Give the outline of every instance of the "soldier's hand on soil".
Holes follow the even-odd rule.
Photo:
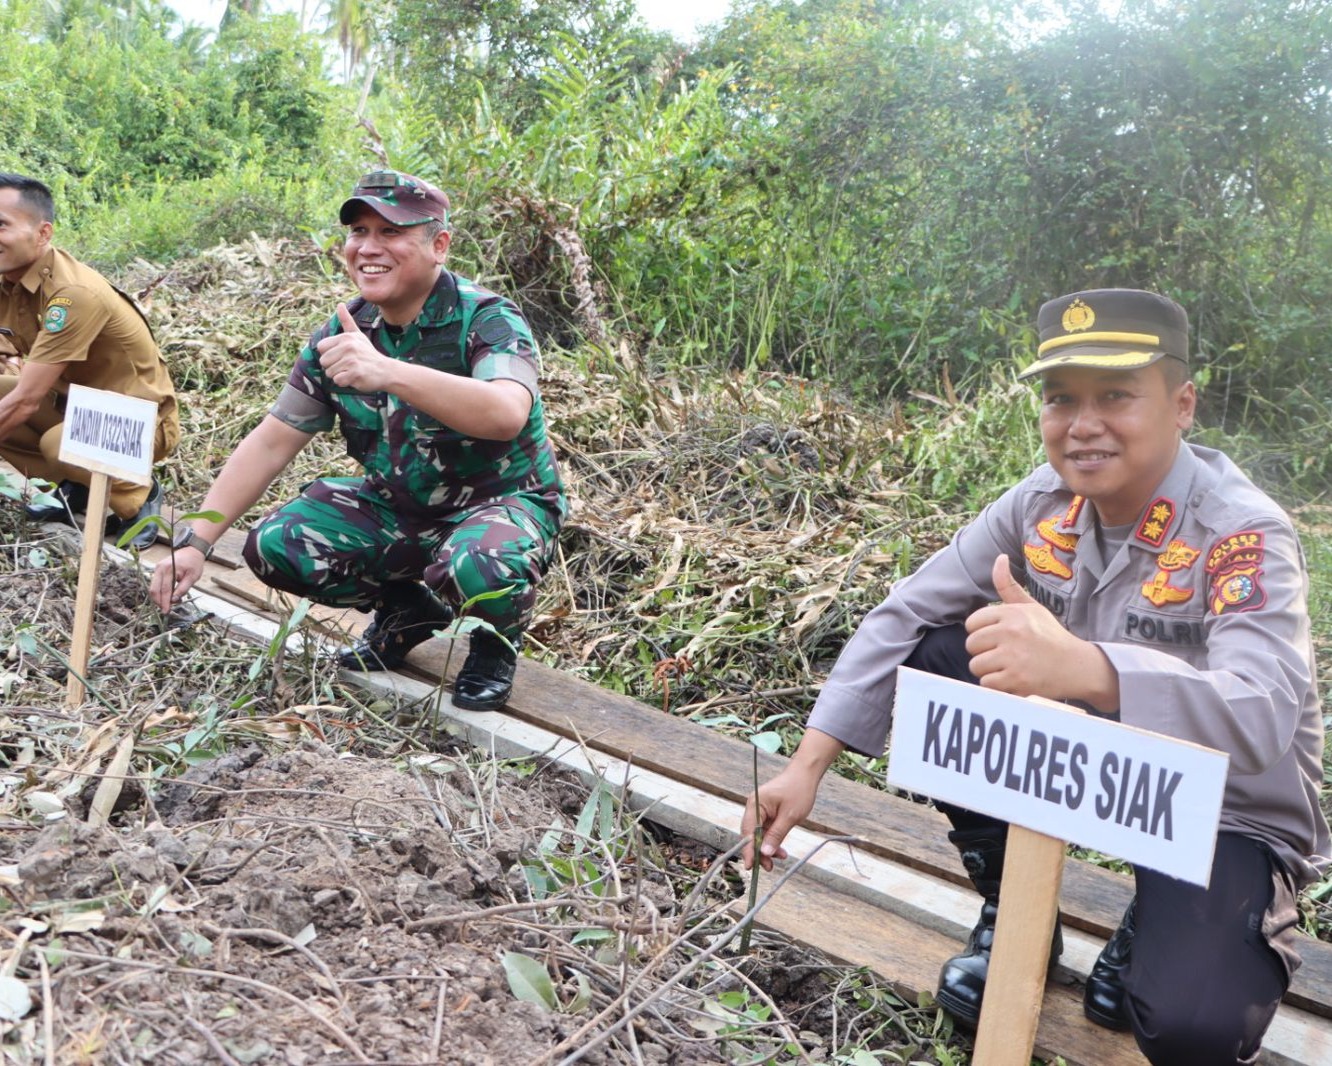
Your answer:
[[[184,598],[185,594],[201,577],[204,569],[205,561],[203,553],[196,548],[189,546],[175,549],[171,555],[161,560],[154,569],[150,583],[150,597],[160,610],[167,613]]]

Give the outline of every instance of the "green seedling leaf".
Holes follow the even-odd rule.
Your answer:
[[[161,515],[149,515],[138,520],[121,533],[116,542],[116,546],[123,549],[127,547],[135,536],[149,526],[155,526],[158,530],[170,533],[171,523]]]
[[[213,947],[212,943],[208,938],[188,929],[183,929],[180,935],[180,943],[183,950],[189,955],[203,957],[212,953]]]
[[[613,939],[615,935],[612,930],[601,928],[589,928],[578,931],[571,939],[571,944],[578,945],[588,943],[601,943]]]
[[[31,631],[30,624],[16,627],[14,634],[15,644],[22,653],[30,655],[38,654],[40,647],[35,635]]]
[[[48,565],[49,559],[48,553],[44,550],[38,547],[33,547],[27,554],[26,560],[27,564],[30,569],[43,569]]]
[[[526,955],[516,952],[505,952],[501,960],[511,991],[517,999],[544,1007],[549,1010],[557,1010],[558,1004],[553,983],[544,965]]]
[[[571,1014],[581,1013],[592,1001],[592,992],[589,980],[585,974],[577,970],[572,970],[577,984],[577,992],[573,998],[563,1009],[564,1013]]]
[[[776,754],[780,749],[782,742],[781,734],[775,731],[767,731],[750,735],[750,741],[755,747],[769,754]]]

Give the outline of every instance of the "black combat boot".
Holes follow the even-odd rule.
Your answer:
[[[357,671],[372,671],[394,669],[402,663],[410,650],[431,637],[435,631],[445,628],[453,621],[454,611],[420,582],[390,581],[383,585],[373,605],[376,614],[355,645],[337,655],[338,666]]]
[[[71,480],[63,480],[53,489],[35,498],[23,508],[26,516],[32,522],[53,522],[74,525],[74,515],[85,514],[89,499],[89,487]]]
[[[973,1029],[978,1025],[998,914],[999,891],[1005,853],[1006,827],[950,831],[949,839],[958,849],[969,877],[984,899],[979,919],[969,936],[965,950],[945,962],[940,973],[937,1000],[956,1020]],[[1062,931],[1057,915],[1049,959],[1052,965],[1062,952]]]
[[[483,711],[497,710],[505,704],[511,692],[516,667],[517,651],[498,636],[484,629],[476,629],[471,632],[469,653],[455,680],[452,701],[455,707],[466,710]]]
[[[1084,994],[1084,1013],[1088,1019],[1101,1026],[1116,1030],[1128,1030],[1131,1026],[1126,1007],[1126,992],[1123,978],[1130,961],[1132,944],[1135,933],[1136,896],[1126,909],[1120,924],[1100,954],[1088,977]]]

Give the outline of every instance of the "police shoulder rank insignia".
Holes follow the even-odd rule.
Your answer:
[[[1155,606],[1159,607],[1187,602],[1193,595],[1193,589],[1181,588],[1170,584],[1170,574],[1189,569],[1200,556],[1202,551],[1191,547],[1180,540],[1171,540],[1165,551],[1157,556],[1158,571],[1152,580],[1144,583],[1141,587],[1142,595]]]
[[[1085,504],[1085,497],[1081,495],[1075,495],[1062,519],[1060,524],[1065,527],[1070,527],[1074,525],[1079,517]]]
[[[64,329],[67,324],[68,316],[68,310],[66,306],[58,304],[53,301],[47,308],[43,320],[43,328],[49,333],[57,333]]]
[[[1135,533],[1136,538],[1158,549],[1163,545],[1176,512],[1174,502],[1164,497],[1159,497],[1148,506],[1143,519]]]
[[[1266,594],[1260,582],[1264,552],[1264,536],[1261,532],[1250,530],[1236,533],[1222,539],[1209,551],[1206,566],[1211,585],[1210,609],[1217,615],[1230,611],[1238,612],[1258,609],[1266,603]]]

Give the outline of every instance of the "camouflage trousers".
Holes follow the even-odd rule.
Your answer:
[[[410,516],[395,508],[357,476],[319,479],[306,487],[300,496],[264,517],[248,534],[244,550],[245,561],[264,583],[322,604],[370,609],[385,581],[421,580],[459,611],[470,599],[503,590],[508,594],[476,601],[466,612],[486,622],[510,640],[517,640],[530,619],[538,584],[550,565],[563,512],[560,499],[534,493],[498,498],[442,516]]]

